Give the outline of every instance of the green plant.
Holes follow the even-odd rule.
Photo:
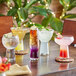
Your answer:
[[[66,13],[76,7],[76,0],[59,0],[61,4],[62,4],[64,8],[63,7],[63,12],[60,18],[61,19],[72,18],[76,18],[76,14],[70,14],[72,13],[68,14]]]
[[[76,0],[59,0],[61,4],[62,4],[64,8],[63,7],[63,12],[60,18],[61,19],[56,18],[52,12],[49,7],[50,7],[51,0],[30,0],[28,3],[28,0],[12,0],[13,5],[11,5],[11,1],[9,0],[9,4],[10,2],[9,6],[9,10],[7,14],[7,16],[13,16],[13,20],[14,19],[16,24],[15,25],[19,27],[27,26],[30,27],[34,25],[41,29],[44,28],[46,28],[46,30],[49,26],[56,31],[61,33],[63,28],[63,24],[61,20],[63,19],[70,18],[76,18],[76,14],[67,14],[66,12],[74,8],[75,6],[76,8]],[[41,24],[34,23],[33,24],[32,19],[36,16],[38,15],[42,15],[44,17]]]
[[[25,0],[22,2],[22,0],[17,1],[19,0],[13,0],[13,1],[15,5],[9,10],[7,15],[9,16],[13,16],[14,18],[15,20],[16,18],[17,26],[21,27],[19,26],[28,25],[30,27],[34,25],[35,25],[39,28],[43,28],[41,27],[48,28],[46,27],[51,26],[51,28],[52,28],[57,31],[60,32],[62,31],[62,26],[63,26],[61,21],[53,16],[52,12],[49,8],[49,7],[51,0],[31,0],[28,4],[28,2],[29,1]],[[33,25],[32,20],[35,16],[38,16],[36,15],[40,15],[44,16],[44,18],[41,24],[34,23]],[[31,17],[28,16],[32,15],[31,16]],[[38,5],[35,5],[36,4]]]
[[[12,0],[14,4],[14,6],[11,6],[9,11],[8,12],[7,16],[13,16],[14,18],[15,20],[16,18],[17,26],[19,26],[19,27],[25,24],[29,26],[32,26],[30,25],[29,25],[31,21],[31,18],[32,20],[35,16],[40,15],[47,16],[47,14],[50,10],[49,11],[46,9],[45,8],[46,3],[50,2],[52,0],[30,0],[29,4],[28,1],[29,0]],[[35,6],[36,2],[38,4],[39,5]],[[30,16],[30,17],[29,18],[29,16]]]
[[[0,4],[6,2],[10,1],[8,0],[0,0]]]

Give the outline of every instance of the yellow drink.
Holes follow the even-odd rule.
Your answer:
[[[25,55],[15,55],[16,61],[17,64],[22,65],[23,60],[23,56]]]
[[[18,46],[14,49],[18,51],[24,50],[23,41],[23,39],[27,30],[28,29],[17,27],[18,28],[12,27],[11,30],[14,36],[18,35],[19,39],[19,42]]]

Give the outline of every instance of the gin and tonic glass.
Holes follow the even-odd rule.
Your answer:
[[[18,36],[13,36],[12,33],[6,33],[8,34],[4,34],[2,38],[2,43],[6,49],[6,56],[9,60],[10,62],[15,61],[15,54],[14,50],[17,45],[18,45],[19,41],[19,40]]]

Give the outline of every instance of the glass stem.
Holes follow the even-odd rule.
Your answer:
[[[48,55],[49,53],[49,51],[48,42],[41,42],[40,51],[40,55]]]
[[[67,58],[69,58],[69,47],[67,46],[62,45],[61,47],[60,45],[60,57]]]
[[[7,49],[6,52],[6,56],[9,60],[10,61],[15,61],[15,54],[14,49]]]
[[[24,49],[24,45],[23,40],[20,40],[19,43],[15,49],[17,51],[23,51]]]

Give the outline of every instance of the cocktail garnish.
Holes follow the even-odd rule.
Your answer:
[[[64,37],[59,33],[57,33],[57,39],[62,39]]]
[[[5,38],[11,38],[13,36],[12,33],[7,33],[9,34],[4,34]]]

